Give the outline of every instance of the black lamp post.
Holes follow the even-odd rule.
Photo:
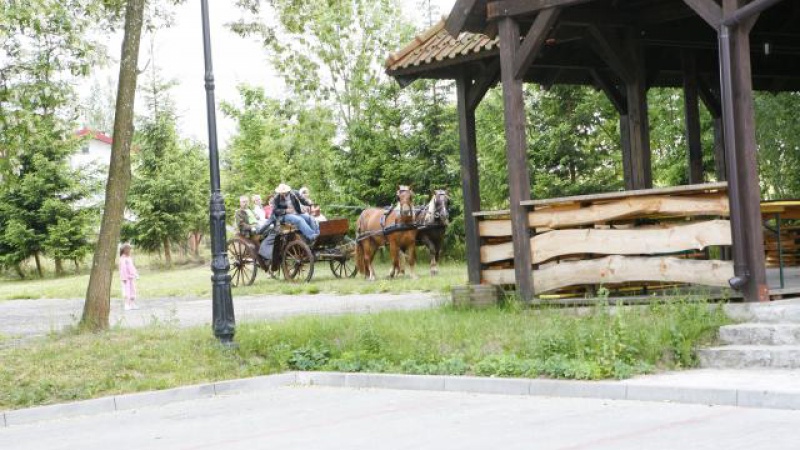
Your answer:
[[[223,345],[233,345],[233,339],[235,332],[235,321],[230,282],[232,277],[228,274],[230,267],[226,250],[225,208],[224,199],[220,190],[219,159],[218,155],[213,72],[210,42],[210,31],[208,9],[208,0],[201,0],[203,36],[205,64],[205,83],[207,107],[211,193],[210,200],[210,218],[212,253],[212,276],[213,326],[214,334]]]

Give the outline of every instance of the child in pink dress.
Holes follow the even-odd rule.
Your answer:
[[[136,296],[136,291],[135,280],[139,278],[139,274],[134,265],[131,255],[131,245],[124,243],[120,249],[119,269],[122,286],[122,292],[124,300],[124,310],[139,309],[135,302]]]

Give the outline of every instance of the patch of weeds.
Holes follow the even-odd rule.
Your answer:
[[[422,362],[415,360],[405,360],[400,365],[401,372],[410,374],[427,375],[466,375],[471,370],[469,365],[460,355],[441,361],[433,362]]]
[[[307,346],[293,350],[287,362],[290,369],[308,371],[318,370],[328,363],[331,354],[329,350],[327,349],[316,346]]]

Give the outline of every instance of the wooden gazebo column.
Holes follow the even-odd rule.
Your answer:
[[[727,174],[724,139],[724,134],[721,105],[719,97],[707,84],[701,81],[698,85],[700,97],[711,116],[713,121],[714,141],[715,169],[715,174],[718,181],[727,181]]]
[[[698,184],[703,183],[704,179],[703,168],[703,156],[701,136],[701,125],[699,103],[699,93],[697,69],[695,55],[690,51],[684,50],[682,56],[685,123],[686,141],[688,149],[688,178],[689,184]]]
[[[620,115],[620,133],[623,156],[623,166],[625,185],[628,190],[652,188],[652,169],[647,98],[647,71],[642,43],[634,29],[626,30],[624,36],[617,36],[613,30],[590,26],[587,37],[598,56],[605,61],[608,66],[623,82],[622,91],[616,94],[603,85],[611,86],[617,92],[612,82],[599,80],[597,71],[593,71],[595,80],[610,98]]]
[[[475,118],[475,110],[488,89],[494,82],[497,70],[491,70],[481,75],[474,83],[471,75],[465,74],[456,79],[457,91],[457,103],[459,126],[460,157],[465,226],[468,279],[469,284],[476,285],[481,283],[480,240],[477,220],[474,213],[480,210],[480,197]]]
[[[723,0],[721,8],[714,0],[683,0],[718,32],[720,64],[720,86],[731,216],[734,267],[735,277],[730,281],[733,287],[741,290],[747,302],[769,301],[769,291],[767,286],[762,224],[760,206],[760,191],[756,149],[749,33],[762,10],[777,2],[773,0],[756,0],[749,3],[745,0]]]
[[[514,249],[515,284],[520,300],[529,301],[533,299],[533,281],[530,236],[526,209],[520,202],[531,199],[530,178],[528,168],[526,134],[525,130],[526,116],[523,94],[523,79],[516,76],[515,67],[518,57],[520,42],[519,25],[513,17],[503,17],[499,22],[501,77],[503,92],[508,181],[510,196],[510,211]]]

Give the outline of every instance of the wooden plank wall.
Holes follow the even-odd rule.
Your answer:
[[[613,198],[585,196],[571,202],[569,198],[559,199],[553,203],[532,205],[528,215],[534,290],[536,295],[559,293],[594,293],[599,286],[637,294],[644,290],[688,284],[726,287],[733,274],[732,262],[718,259],[722,252],[718,249],[732,244],[727,193],[718,184],[705,189],[701,185],[694,190],[627,196],[623,194]],[[481,238],[482,281],[493,285],[508,285],[515,283],[514,250],[511,238],[511,223],[508,215],[483,213],[479,217],[479,231]]]

